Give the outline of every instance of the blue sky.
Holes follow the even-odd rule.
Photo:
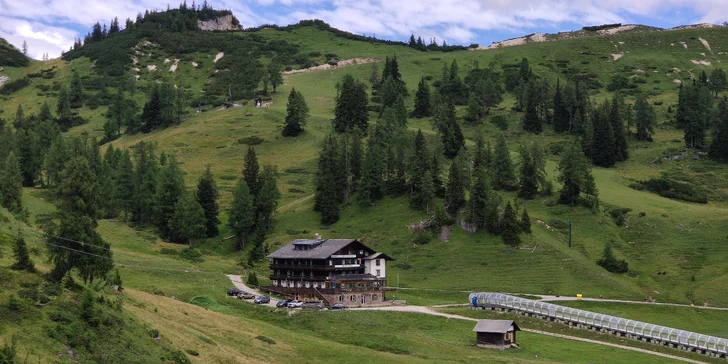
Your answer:
[[[440,42],[444,39],[450,44],[472,44],[488,45],[492,42],[537,32],[550,33],[579,29],[583,26],[608,23],[641,24],[665,28],[696,23],[721,23],[728,20],[728,0],[401,0],[252,0],[246,1],[214,0],[209,3],[216,8],[231,9],[245,27],[268,23],[289,24],[304,19],[321,19],[340,29],[359,34],[374,35],[380,38],[406,40],[413,33],[427,40],[433,37]],[[166,9],[168,4],[174,7],[179,3],[160,0],[109,1],[105,0],[0,0],[0,36],[19,47],[26,40],[29,46],[29,57],[40,58],[44,52],[55,58],[72,45],[74,38],[82,38],[96,21],[107,22],[117,15],[123,25],[123,20],[147,9]]]

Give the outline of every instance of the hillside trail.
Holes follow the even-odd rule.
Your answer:
[[[309,72],[325,70],[334,69],[347,66],[358,65],[375,62],[379,61],[375,58],[352,58],[338,61],[336,65],[324,64],[307,68],[287,71],[282,72],[283,75],[289,75],[293,74]]]
[[[705,362],[690,359],[672,355],[624,345],[616,344],[573,336],[566,335],[530,329],[520,329],[523,331],[536,334],[601,345],[627,350],[639,352],[671,359],[690,363],[701,364],[705,364]],[[454,319],[475,322],[480,321],[477,319],[459,315],[440,312],[424,306],[382,306],[380,307],[372,307],[350,308],[351,311],[388,311],[417,313]],[[243,283],[241,276],[237,275],[226,275],[237,288],[249,292],[260,294],[257,290],[252,289]],[[454,305],[438,305],[432,307],[443,307],[468,306],[468,304],[458,304]],[[277,302],[272,297],[268,306],[275,307]]]

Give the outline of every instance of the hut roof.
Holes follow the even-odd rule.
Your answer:
[[[520,329],[516,323],[512,320],[479,320],[473,330],[475,332],[498,333],[506,333],[511,330],[512,326],[514,331],[520,331]]]

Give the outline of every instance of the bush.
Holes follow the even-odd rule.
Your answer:
[[[257,276],[255,272],[250,272],[248,275],[246,282],[247,285],[252,286],[259,286],[259,282]]]
[[[17,311],[21,309],[22,307],[22,301],[14,294],[13,294],[8,297],[8,308],[13,311]]]
[[[703,204],[708,203],[708,196],[707,191],[689,182],[682,182],[671,179],[665,175],[663,175],[658,178],[653,178],[645,181],[641,181],[631,184],[630,187],[636,190],[647,190],[658,194],[663,197],[690,202],[701,203]]]
[[[4,95],[8,95],[12,93],[20,90],[26,87],[30,84],[30,80],[27,76],[23,78],[19,79],[5,83],[0,89],[0,94]]]
[[[240,144],[244,144],[249,146],[253,146],[261,144],[264,140],[264,139],[257,136],[249,136],[251,137],[246,137],[238,139],[238,143]]]
[[[255,338],[271,345],[275,345],[276,343],[274,340],[265,336],[260,335]]]
[[[199,352],[193,349],[186,349],[185,352],[193,356],[199,356]]]
[[[166,360],[167,360],[172,363],[177,364],[191,364],[191,363],[190,359],[186,356],[184,352],[180,351],[172,351],[166,355]]]
[[[421,232],[415,233],[413,240],[413,243],[420,245],[423,245],[428,243],[432,240],[433,236],[431,232],[427,231],[423,231]]]
[[[196,249],[189,247],[180,252],[180,257],[195,262],[201,262],[203,261],[202,257],[202,253],[197,249]]]
[[[596,263],[601,266],[610,272],[615,273],[624,273],[629,270],[628,263],[624,260],[617,260],[613,253],[612,247],[608,244],[605,248],[603,253],[603,257]]]
[[[492,123],[502,130],[506,130],[508,129],[508,125],[507,121],[505,117],[501,115],[495,115],[491,120]]]
[[[160,337],[160,334],[158,330],[156,329],[152,329],[148,331],[148,333],[152,338],[156,338]]]

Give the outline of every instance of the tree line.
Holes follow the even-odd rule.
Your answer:
[[[675,113],[675,126],[684,130],[684,140],[687,148],[698,149],[707,149],[709,157],[717,161],[724,163],[728,162],[728,103],[725,96],[719,99],[717,104],[714,99],[726,89],[726,73],[722,70],[716,69],[711,72],[710,77],[703,71],[698,79],[687,85],[681,84],[678,94],[678,101]],[[708,142],[708,133],[712,136]]]

